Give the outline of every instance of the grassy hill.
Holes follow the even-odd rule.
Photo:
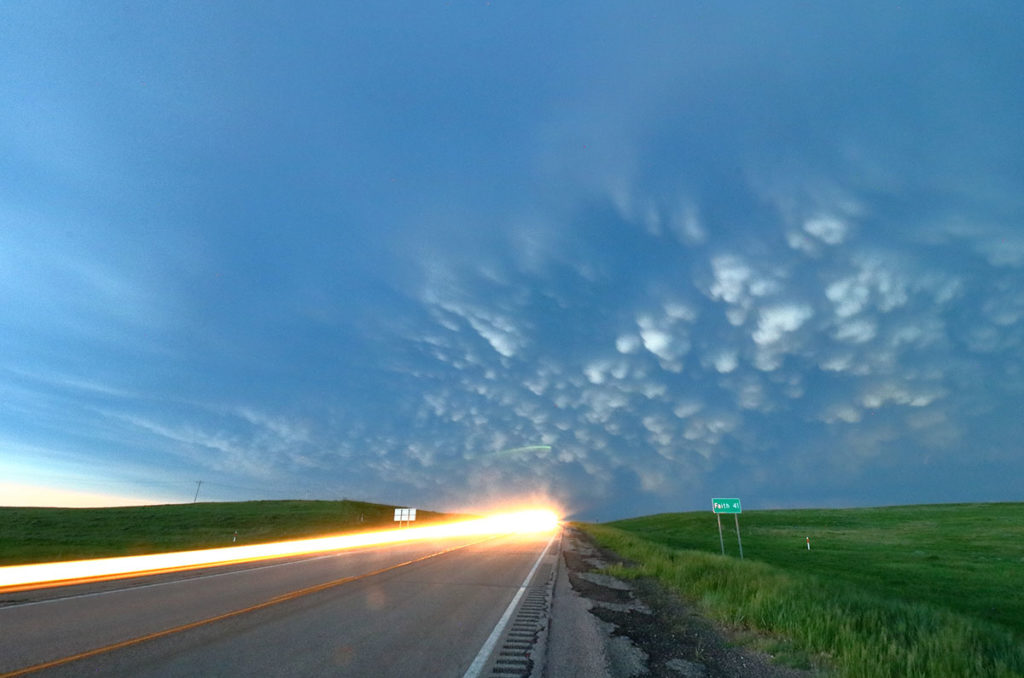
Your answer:
[[[639,565],[616,569],[624,576],[657,578],[729,626],[752,629],[778,638],[779,645],[772,649],[820,659],[845,676],[1024,676],[1024,503],[911,506],[863,509],[748,511],[739,516],[745,560],[740,561],[732,516],[722,516],[727,557],[722,558],[715,517],[709,512],[657,515],[583,527],[606,546]]]
[[[0,507],[0,565],[150,553],[245,544],[393,527],[394,506],[344,500],[340,501],[262,501],[81,509]],[[428,511],[417,511],[417,524],[455,517]]]

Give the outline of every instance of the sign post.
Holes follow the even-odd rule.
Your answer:
[[[416,519],[416,508],[395,508],[394,519],[395,522],[399,522],[400,528],[403,522],[407,524],[410,523]]]
[[[743,555],[742,544],[738,519],[738,515],[742,512],[740,498],[713,498],[712,502],[713,510],[717,518],[722,554],[725,555],[720,515],[724,513],[734,515],[740,558],[743,559]]]

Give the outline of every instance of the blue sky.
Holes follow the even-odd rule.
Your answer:
[[[0,474],[10,504],[19,486],[161,501],[191,501],[200,478],[202,499],[355,498],[443,509],[548,497],[581,517],[604,519],[662,511],[707,509],[712,496],[740,496],[748,508],[1022,499],[1024,424],[1024,8],[1012,3],[685,3],[518,3],[492,2],[321,3],[6,3],[0,10]]]

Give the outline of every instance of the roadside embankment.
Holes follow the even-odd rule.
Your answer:
[[[932,605],[883,597],[852,584],[765,563],[698,551],[674,549],[610,526],[582,525],[597,545],[618,555],[622,562],[605,565],[602,572],[634,583],[655,582],[715,624],[756,647],[804,668],[828,670],[838,676],[862,678],[921,676],[977,678],[983,676],[1006,678],[1024,676],[1024,648],[1011,630],[999,625]]]
[[[555,586],[547,665],[543,675],[549,678],[635,678],[643,675],[658,678],[806,678],[813,673],[773,664],[770,657],[749,647],[739,647],[696,609],[652,580],[629,580],[606,574],[610,568],[631,567],[620,556],[598,546],[586,532],[567,526]]]

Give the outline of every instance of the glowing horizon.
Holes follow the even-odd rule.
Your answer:
[[[5,480],[0,482],[0,495],[4,507],[24,508],[28,507],[49,508],[103,508],[160,505],[171,503],[179,503],[153,497],[110,493],[99,491],[86,491],[56,486],[24,482],[14,482]]]
[[[531,509],[475,519],[413,527],[239,546],[143,555],[17,565],[0,567],[0,593],[186,570],[209,566],[219,566],[301,555],[308,555],[368,546],[459,537],[546,532],[556,528],[561,519],[549,509]]]

